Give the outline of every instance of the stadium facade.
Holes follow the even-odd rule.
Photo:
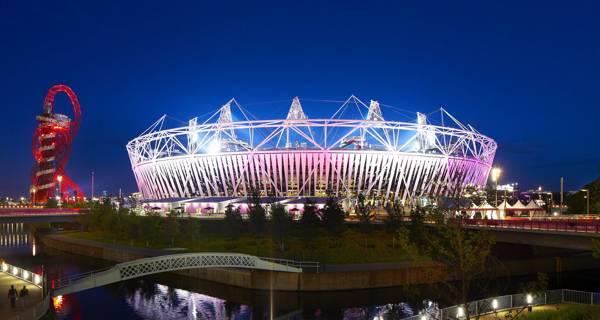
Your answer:
[[[352,198],[361,193],[373,199],[409,203],[417,197],[452,196],[468,185],[481,186],[486,184],[497,146],[493,139],[481,134],[469,125],[464,125],[442,108],[438,112],[442,123],[433,123],[427,115],[420,113],[413,114],[413,122],[391,121],[385,118],[379,103],[373,100],[368,105],[352,95],[328,118],[313,119],[308,117],[297,97],[293,99],[287,117],[273,120],[250,119],[251,113],[232,99],[215,112],[210,118],[201,123],[195,117],[182,127],[165,128],[165,115],[126,145],[139,191],[145,200],[208,198],[221,197],[247,197],[254,189],[263,196],[282,197],[321,197],[331,195],[341,198]],[[350,108],[359,116],[348,116]]]

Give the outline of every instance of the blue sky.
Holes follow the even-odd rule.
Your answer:
[[[409,110],[429,112],[441,106],[499,142],[496,163],[504,169],[503,182],[519,182],[522,187],[544,186],[557,189],[560,175],[565,176],[567,189],[575,189],[600,175],[600,144],[597,139],[600,116],[600,94],[598,76],[600,69],[600,6],[592,1],[561,3],[527,1],[431,2],[237,2],[209,3],[185,1],[131,3],[115,2],[82,3],[66,1],[43,4],[7,1],[0,3],[0,85],[3,122],[0,132],[3,142],[0,165],[3,169],[0,194],[25,195],[33,162],[30,149],[31,138],[46,90],[55,83],[66,83],[77,92],[83,109],[83,121],[66,171],[89,193],[91,171],[96,172],[96,189],[116,193],[120,186],[127,193],[136,189],[124,145],[164,113],[183,120],[206,113],[234,96],[241,104],[290,99],[296,95],[307,98],[343,100],[352,94]],[[276,117],[271,105],[248,106],[258,118]],[[70,112],[66,99],[57,99],[57,109]],[[289,104],[284,102],[275,109],[283,115]]]

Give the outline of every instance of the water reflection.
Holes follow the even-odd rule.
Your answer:
[[[144,290],[142,286],[138,287],[132,294],[128,294],[126,298],[128,304],[133,308],[137,315],[145,319],[244,319],[250,319],[252,316],[252,308],[246,305],[233,305],[224,300],[206,295],[181,289],[176,289],[160,284],[153,284],[151,290]]]
[[[29,247],[33,256],[36,256],[36,246],[34,237],[32,236],[24,223],[0,223],[0,248],[2,248],[2,258],[15,253],[21,253]]]
[[[410,316],[414,315],[413,308],[409,304],[405,303],[397,303],[395,304],[389,304],[364,308],[349,308],[344,311],[343,315],[343,319],[350,320],[377,319],[401,319]]]
[[[378,305],[369,305],[362,307],[342,307],[336,310],[332,310],[326,306],[332,301],[321,301],[321,306],[317,307],[298,306],[298,309],[278,310],[272,317],[267,313],[268,308],[266,301],[259,299],[249,304],[235,302],[192,291],[171,287],[146,280],[127,283],[125,291],[125,299],[127,303],[134,311],[136,315],[143,319],[270,319],[274,318],[281,319],[316,319],[320,320],[331,319],[364,320],[369,319],[400,319],[417,314],[421,309],[420,305],[415,308],[406,302],[390,303]],[[437,308],[437,304],[428,300],[423,300],[423,308],[432,310]]]

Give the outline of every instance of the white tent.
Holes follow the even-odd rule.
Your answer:
[[[519,200],[513,205],[512,205],[511,209],[518,210],[522,209],[526,209],[528,207],[526,206]]]
[[[499,218],[502,219],[504,219],[506,215],[506,211],[507,209],[511,209],[512,207],[508,202],[506,199],[499,205],[498,206],[499,214]]]
[[[533,200],[531,200],[526,206],[527,209],[532,210],[538,210],[543,209]]]
[[[504,200],[503,202],[498,205],[498,209],[503,210],[510,209],[514,207],[512,206],[507,202],[509,201]]]
[[[512,206],[511,210],[512,209],[513,210],[515,215],[521,215],[522,212],[528,210],[526,206],[519,200]]]
[[[482,216],[484,213],[488,220],[489,219],[494,219],[494,220],[498,219],[497,210],[498,209],[494,207],[489,204],[490,203],[484,202],[479,207],[480,212],[481,210]]]
[[[530,217],[532,217],[532,218],[537,215],[539,216],[543,216],[545,214],[545,210],[536,203],[536,201],[532,200],[527,204],[526,208],[530,211],[529,212]]]

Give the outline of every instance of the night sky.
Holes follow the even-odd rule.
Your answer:
[[[137,191],[124,145],[164,113],[175,119],[186,120],[213,110],[233,96],[259,118],[284,117],[292,97],[343,100],[353,93],[365,101],[372,99],[403,109],[429,112],[442,106],[463,121],[499,142],[496,163],[505,170],[500,182],[519,182],[521,189],[540,186],[557,189],[560,175],[565,176],[567,189],[577,189],[600,174],[600,32],[599,5],[589,2],[562,2],[563,6],[545,1],[524,1],[422,2],[418,6],[366,1],[308,5],[302,1],[225,3],[218,7],[197,1],[165,1],[133,5],[107,1],[86,5],[65,1],[37,4],[24,1],[1,1],[0,6],[0,85],[2,112],[0,164],[0,195],[26,196],[33,162],[30,147],[37,116],[48,87],[61,82],[74,88],[83,108],[83,121],[66,171],[89,193],[91,170],[96,172],[96,192]],[[72,112],[66,98],[57,99],[57,111]],[[280,104],[251,104],[288,99]],[[331,104],[331,114],[338,107]]]

